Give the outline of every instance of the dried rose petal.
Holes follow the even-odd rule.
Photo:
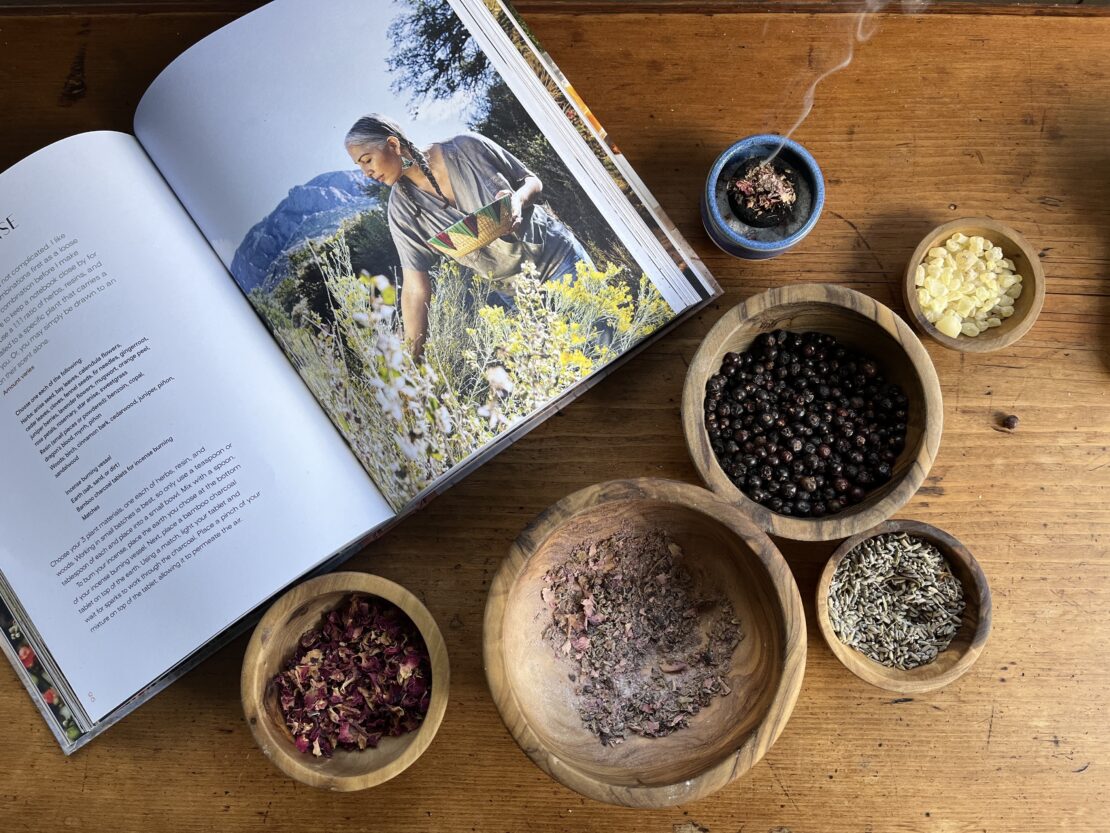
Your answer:
[[[341,607],[327,613],[320,627],[309,630],[298,640],[299,650],[272,681],[286,725],[299,751],[329,758],[336,748],[356,750],[376,747],[382,737],[400,735],[420,727],[430,703],[430,661],[421,634],[399,608],[381,600],[357,595],[349,597]]]

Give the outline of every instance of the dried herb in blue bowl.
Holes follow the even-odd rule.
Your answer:
[[[794,172],[778,161],[753,159],[744,164],[727,185],[729,204],[733,212],[742,222],[757,228],[770,228],[788,223],[797,203],[797,190]]]

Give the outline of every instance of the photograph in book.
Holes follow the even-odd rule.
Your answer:
[[[390,504],[397,510],[453,466],[672,319],[674,313],[446,2],[406,1],[375,6],[390,13],[378,22],[385,49],[350,54],[344,68],[367,80],[357,101],[335,101],[333,114],[314,130],[297,124],[320,164],[314,177],[286,183],[287,194],[245,233],[230,262],[233,275]],[[269,143],[281,140],[281,118],[298,119],[296,111],[269,115],[263,124]]]

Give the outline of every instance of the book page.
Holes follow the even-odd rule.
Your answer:
[[[95,722],[292,580],[393,514],[311,397],[133,137],[103,131],[74,137],[46,148],[0,175],[0,486],[0,571],[67,680],[89,722]]]
[[[458,4],[484,15],[482,3],[278,0],[213,34],[175,61],[150,87],[135,116],[137,136],[393,507],[399,511],[512,433],[710,294],[694,285],[646,227],[581,136],[548,99],[554,115],[537,106],[535,84],[526,89],[509,75],[530,72],[505,36],[505,55],[492,55],[455,9]]]

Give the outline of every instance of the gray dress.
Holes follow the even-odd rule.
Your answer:
[[[498,191],[518,189],[532,172],[513,155],[497,144],[479,134],[463,134],[440,143],[457,206],[446,205],[437,195],[427,193],[403,179],[391,189],[388,207],[389,224],[402,268],[427,272],[443,257],[426,243],[428,239],[472,212],[493,201]],[[498,284],[519,273],[523,262],[529,261],[536,267],[543,281],[574,272],[574,263],[579,260],[591,261],[584,249],[569,230],[540,205],[525,206],[520,230],[460,259],[461,264]],[[497,286],[502,292],[510,292],[509,286]]]

